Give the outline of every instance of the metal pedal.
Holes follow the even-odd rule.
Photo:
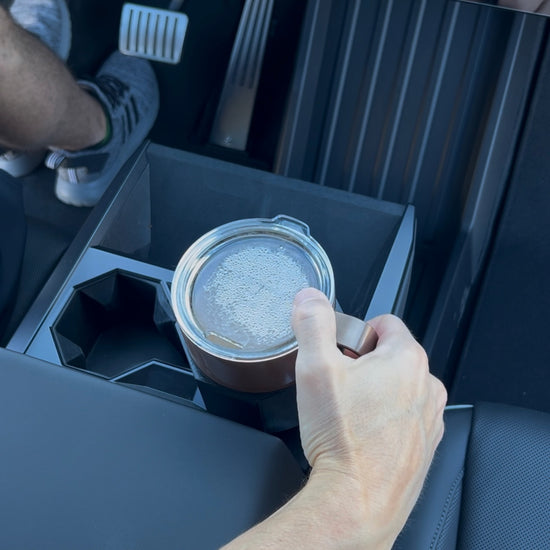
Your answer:
[[[241,17],[230,59],[219,104],[210,137],[211,143],[239,150],[245,150],[262,66],[273,6],[273,0],[246,0]]]
[[[129,3],[124,3],[122,10],[119,31],[119,51],[127,55],[144,58],[149,60],[173,64],[177,64],[180,61],[189,18],[183,13]]]

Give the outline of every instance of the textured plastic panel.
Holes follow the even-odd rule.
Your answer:
[[[432,240],[457,222],[457,207],[470,159],[474,153],[506,49],[513,20],[513,14],[483,9],[473,5],[433,0],[418,0],[405,3],[398,2],[349,0],[341,3],[311,3],[309,17],[311,42],[304,44],[295,84],[302,83],[302,93],[290,108],[288,131],[284,137],[278,169],[281,173],[315,181],[322,184],[401,203],[414,203],[418,210],[419,234]],[[309,119],[301,119],[301,109],[313,102]],[[292,147],[298,139],[308,145],[305,151]]]
[[[352,0],[325,2],[314,0],[309,2],[276,169],[280,173],[394,202],[415,204],[417,219],[417,250],[407,320],[419,337],[429,330],[429,346],[438,346],[442,364],[446,360],[471,287],[481,265],[511,164],[542,39],[545,19],[468,3],[433,0],[413,0],[409,2]],[[432,326],[428,326],[434,309],[438,311]],[[440,330],[443,324],[450,330],[442,337]],[[454,280],[444,280],[446,271]],[[460,234],[467,237],[459,243]]]

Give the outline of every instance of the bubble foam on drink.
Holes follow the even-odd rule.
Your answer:
[[[278,346],[292,339],[291,316],[293,299],[298,291],[314,284],[315,274],[312,265],[304,260],[302,251],[296,246],[286,242],[284,246],[269,239],[255,238],[254,244],[245,242],[229,247],[227,251],[219,253],[203,267],[196,279],[192,302],[195,318],[207,337],[219,344],[249,352],[265,351]]]

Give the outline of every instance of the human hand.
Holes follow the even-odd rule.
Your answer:
[[[446,392],[442,384],[429,373],[427,355],[398,317],[387,315],[368,321],[379,336],[376,350],[356,360],[345,356],[337,349],[334,313],[330,304],[323,294],[313,289],[305,289],[296,296],[293,313],[293,326],[298,343],[296,378],[300,431],[305,454],[312,468],[311,477],[341,488],[348,497],[359,503],[369,533],[376,533],[381,546],[391,545],[402,528],[418,497],[435,450],[443,434],[443,411],[446,401]]]

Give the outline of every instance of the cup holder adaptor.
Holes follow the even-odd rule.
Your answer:
[[[114,382],[155,395],[159,395],[180,402],[184,402],[186,405],[203,410],[194,403],[194,399],[197,391],[197,384],[192,372],[153,361],[139,366],[111,380]]]
[[[121,270],[114,270],[76,286],[63,309],[51,329],[57,350],[63,364],[107,378],[112,379],[138,366],[152,361],[190,370],[175,328],[175,319],[169,300],[169,291],[161,281]]]

